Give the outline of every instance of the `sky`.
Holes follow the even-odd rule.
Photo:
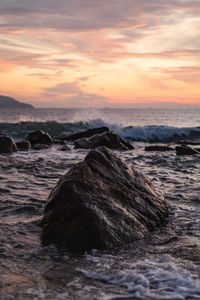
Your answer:
[[[69,0],[0,0],[0,94],[12,97],[21,101],[32,104],[36,107],[105,107],[130,106],[134,103],[155,103],[171,102],[200,105],[200,0]]]

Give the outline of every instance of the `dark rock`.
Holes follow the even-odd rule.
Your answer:
[[[45,132],[41,130],[37,130],[29,134],[26,138],[26,140],[30,141],[31,145],[34,146],[36,144],[44,144],[49,145],[53,144],[53,142],[51,138],[48,133]]]
[[[154,146],[147,146],[145,147],[145,151],[173,151],[174,149],[174,148],[167,146],[162,146],[156,145]]]
[[[45,150],[49,148],[49,145],[45,144],[41,144],[37,143],[33,145],[33,149],[36,150]]]
[[[75,148],[79,148],[90,149],[100,146],[105,146],[108,148],[112,149],[125,150],[130,150],[135,148],[128,142],[128,141],[123,138],[122,138],[115,133],[108,131],[110,132],[105,132],[102,134],[97,134],[87,139],[87,138],[80,139],[75,142]]]
[[[7,136],[3,134],[0,134],[0,153],[10,153],[15,152],[17,151],[17,147],[13,139],[12,138]]]
[[[105,147],[99,147],[89,152],[84,161],[76,164],[61,178],[56,186],[50,194],[46,205],[42,222],[43,229],[41,238],[44,245],[54,243],[60,246],[65,246],[71,251],[76,252],[80,252],[94,248],[101,249],[107,249],[120,246],[125,243],[130,243],[135,240],[143,238],[147,236],[149,232],[161,225],[168,213],[164,198],[154,188],[150,180],[123,161],[110,150]]]
[[[102,134],[103,132],[107,132],[110,130],[106,127],[101,127],[97,128],[93,128],[86,131],[83,131],[68,135],[67,136],[57,137],[56,140],[64,140],[73,141],[83,138],[88,138],[96,134]]]
[[[199,142],[185,141],[181,141],[176,144],[187,145],[200,145],[200,143]]]
[[[175,147],[176,151],[176,154],[179,155],[189,155],[200,154],[199,151],[188,146],[177,146]]]
[[[68,146],[66,145],[64,146],[59,148],[58,150],[63,151],[70,151],[72,149]]]
[[[56,144],[65,145],[65,141],[61,139],[58,137],[53,140],[54,144]]]
[[[23,151],[27,151],[31,149],[31,143],[27,140],[23,140],[25,141],[20,141],[16,143],[17,147],[18,150]]]

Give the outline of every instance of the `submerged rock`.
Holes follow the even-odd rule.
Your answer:
[[[58,149],[58,150],[63,151],[71,151],[71,148],[67,145],[65,145],[59,148]]]
[[[84,138],[80,139],[75,142],[75,148],[79,148],[90,149],[95,148],[101,146],[105,146],[108,148],[112,149],[125,150],[130,150],[135,148],[128,142],[128,141],[123,138],[122,138],[114,132],[112,132],[108,131],[110,132],[105,132],[101,134],[96,134],[89,138]]]
[[[36,150],[45,150],[49,148],[49,145],[47,144],[43,144],[37,143],[33,145],[33,149]]]
[[[10,153],[15,152],[17,151],[17,147],[13,139],[12,138],[7,136],[3,134],[0,134],[0,153]]]
[[[200,153],[199,151],[188,146],[176,146],[176,154],[179,155],[189,155],[200,154]]]
[[[200,142],[184,141],[179,141],[181,142],[176,143],[184,146],[187,145],[196,145],[194,146],[199,145],[200,145]]]
[[[153,146],[147,146],[145,147],[145,151],[173,151],[174,149],[174,148],[167,146],[163,146],[155,145]]]
[[[59,181],[50,194],[46,205],[42,222],[43,229],[41,238],[44,245],[54,243],[60,246],[65,246],[71,251],[76,252],[80,252],[94,248],[101,249],[107,249],[119,246],[147,236],[149,232],[161,225],[167,214],[167,208],[164,198],[153,187],[151,181],[132,167],[128,165],[117,156],[110,150],[105,147],[99,147],[90,151],[83,161],[74,165]]]
[[[49,134],[41,130],[37,130],[29,134],[26,138],[26,140],[30,141],[31,145],[34,146],[36,144],[44,144],[49,145],[53,144],[53,140],[51,138]]]
[[[27,151],[31,149],[31,143],[27,140],[23,140],[25,141],[20,141],[16,143],[17,147],[18,150],[23,151]]]
[[[101,127],[97,128],[94,128],[84,131],[79,132],[64,136],[60,137],[57,138],[58,141],[58,139],[62,141],[64,140],[73,141],[83,138],[88,138],[96,134],[102,134],[103,132],[107,132],[110,130],[106,127]]]

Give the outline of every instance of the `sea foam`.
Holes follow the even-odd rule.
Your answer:
[[[125,268],[117,272],[102,274],[104,273],[91,272],[84,270],[80,270],[85,276],[97,280],[110,284],[119,286],[125,288],[128,293],[131,297],[150,299],[185,299],[188,297],[192,297],[196,299],[200,299],[200,281],[192,275],[192,268],[196,268],[194,265],[190,264],[189,269],[185,269],[174,258],[169,255],[164,255],[161,260],[155,261],[148,259],[143,261],[139,261],[128,268]],[[111,297],[105,295],[104,300],[112,299],[112,295]],[[120,299],[120,295],[117,299]],[[116,299],[115,295],[114,299]]]

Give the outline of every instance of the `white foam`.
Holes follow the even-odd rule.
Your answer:
[[[192,128],[194,127],[188,128],[181,128],[169,126],[132,126],[120,130],[120,135],[127,137],[133,138],[133,139],[146,141],[153,140],[157,139],[161,141],[165,141],[172,138],[180,137],[187,138],[192,133],[198,134],[200,137],[200,128]]]
[[[161,261],[155,261],[148,259],[136,263],[129,268],[118,271],[111,274],[104,274],[89,272],[85,270],[80,270],[85,276],[111,284],[126,288],[127,292],[129,292],[131,296],[140,298],[159,299],[185,299],[188,297],[193,297],[200,300],[200,280],[193,275],[192,274],[191,270],[185,269],[175,259],[168,255],[165,255]],[[105,299],[112,299],[105,296]],[[190,264],[190,268],[195,267]]]
[[[176,139],[176,138],[181,137],[187,139],[190,135],[191,134],[195,134],[199,136],[200,139],[200,128],[198,127],[184,127],[162,126],[157,125],[139,126],[135,126],[123,127],[123,124],[113,123],[111,119],[109,122],[107,122],[100,118],[96,118],[98,119],[93,119],[88,121],[89,127],[98,127],[105,126],[109,128],[111,130],[116,131],[119,135],[123,137],[127,137],[131,138],[135,140],[149,141],[152,140],[165,141],[173,138]]]

